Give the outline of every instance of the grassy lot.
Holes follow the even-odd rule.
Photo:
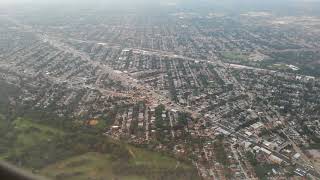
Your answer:
[[[157,153],[138,148],[133,147],[129,145],[124,146],[130,151],[131,156],[129,160],[125,162],[114,158],[110,155],[96,152],[89,152],[60,161],[47,166],[40,170],[40,174],[56,179],[84,180],[89,178],[100,179],[106,178],[111,179],[135,180],[152,179],[160,179],[164,177],[166,179],[197,179],[196,172],[194,168],[190,165],[178,162],[176,159]],[[189,174],[190,172],[195,173],[193,176]]]
[[[174,179],[176,180],[199,179],[197,172],[191,164],[186,164],[164,154],[153,152],[109,139],[96,131],[92,131],[92,127],[77,127],[74,129],[63,129],[47,125],[43,122],[40,123],[31,119],[23,118],[17,118],[12,121],[6,121],[5,117],[0,116],[0,133],[4,138],[0,139],[0,158],[1,158],[26,169],[49,177],[53,179],[87,179],[91,178],[98,179],[131,179],[135,180],[152,179]]]
[[[222,55],[223,58],[229,60],[235,60],[246,61],[250,60],[248,58],[248,56],[244,55],[239,52],[235,52],[229,51],[227,52],[223,52]]]
[[[128,147],[130,153],[131,151],[132,156],[133,156],[130,163],[136,165],[143,165],[150,166],[158,168],[164,168],[173,169],[177,167],[175,166],[182,166],[185,168],[190,168],[190,166],[186,166],[185,164],[181,164],[177,162],[177,160],[167,156],[165,156],[159,153],[155,153],[150,151],[148,151],[141,149],[129,146]]]
[[[89,152],[84,154],[66,159],[53,164],[46,167],[41,170],[40,173],[49,177],[56,179],[84,180],[90,178],[100,179],[108,177],[109,179],[113,179],[119,176],[114,174],[112,169],[113,159],[108,155],[103,154],[95,152]],[[141,179],[141,177],[138,178]]]
[[[17,138],[15,142],[15,148],[22,151],[31,147],[35,146],[41,142],[46,141],[50,141],[55,137],[64,135],[64,132],[60,130],[46,126],[39,124],[33,122],[27,119],[19,118],[13,122],[14,128],[14,132],[17,134]]]
[[[151,176],[157,177],[161,177],[161,173],[165,171],[169,171],[173,169],[177,168],[177,166],[183,167],[186,171],[188,170],[192,171],[193,167],[183,164],[178,163],[175,159],[144,150],[131,147],[134,154],[135,158],[133,157],[127,165],[130,172],[119,173],[115,168],[118,168],[119,162],[118,160],[114,160],[110,155],[94,152],[90,152],[77,156],[72,157],[58,162],[48,166],[42,169],[40,173],[46,176],[50,177],[54,179],[67,179],[84,180],[90,178],[99,179],[104,178],[113,179],[117,178],[127,180],[125,179],[136,180],[150,179]],[[147,174],[135,169],[138,168],[152,170]],[[132,169],[138,172],[135,173],[131,173]],[[119,167],[120,169],[123,167]]]
[[[64,132],[60,130],[52,128],[32,122],[31,120],[20,118],[17,119],[12,122],[8,122],[2,117],[0,117],[0,126],[6,126],[6,129],[2,128],[2,132],[9,142],[5,142],[8,144],[10,143],[9,147],[10,147],[6,153],[2,153],[0,156],[5,159],[6,158],[13,154],[21,154],[33,147],[44,141],[50,142],[53,139],[58,136],[63,136]]]

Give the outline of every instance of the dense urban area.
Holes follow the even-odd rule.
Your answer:
[[[66,14],[41,12],[33,16],[27,11],[0,11],[0,135],[0,158],[39,174],[55,179],[230,179],[320,179],[320,16],[282,16],[262,11],[251,11],[234,14],[208,12],[204,13],[185,11],[150,11],[123,13],[89,9]]]

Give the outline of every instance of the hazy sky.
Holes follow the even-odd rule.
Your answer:
[[[63,2],[67,2],[67,1],[71,2],[88,1],[93,1],[91,0],[0,0],[0,3],[38,3],[46,3],[50,2],[52,3]],[[123,2],[129,2],[138,1],[142,2],[143,1],[148,2],[152,1],[162,3],[160,2],[170,3],[174,3],[186,1],[191,1],[189,0],[117,0],[116,2],[122,1]],[[320,0],[276,0],[279,1],[289,1],[306,2],[314,2],[318,1],[319,2]],[[211,1],[221,1],[219,2],[227,1],[231,1],[229,0],[207,0],[208,2]],[[97,1],[104,1],[115,2],[114,0],[94,0]],[[252,0],[255,1],[261,2],[261,0]],[[242,1],[240,0],[232,0],[235,1]],[[197,0],[192,0],[195,1],[199,1]]]
[[[0,3],[7,4],[25,3],[45,3],[70,3],[91,2],[106,2],[110,3],[115,2],[121,2],[125,3],[134,2],[143,2],[156,1],[160,2],[161,1],[177,1],[175,0],[0,0]]]
[[[197,9],[204,10],[210,8],[214,8],[217,10],[243,9],[248,10],[266,10],[280,8],[286,8],[292,9],[292,7],[300,7],[304,6],[313,7],[316,5],[310,3],[315,2],[319,4],[320,0],[0,0],[0,7],[5,5],[20,4],[30,4],[28,5],[36,4],[40,4],[44,6],[50,7],[49,4],[68,4],[75,8],[81,4],[89,4],[98,7],[112,7],[112,5],[120,7],[124,5],[128,7],[137,7],[140,5],[147,6],[151,4],[160,5],[175,6],[184,8],[189,9]]]

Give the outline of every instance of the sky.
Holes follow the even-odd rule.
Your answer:
[[[10,4],[15,3],[48,3],[48,2],[52,3],[72,1],[74,2],[85,1],[93,1],[91,0],[0,0],[0,3],[7,3],[5,4],[12,3]],[[191,1],[189,0],[117,0],[118,2],[121,1],[128,3],[128,2],[137,1],[141,1],[139,2],[146,1],[144,2],[152,1],[162,3],[180,3],[184,1]],[[320,0],[277,0],[278,2],[283,1],[288,1],[305,2],[320,2]],[[215,2],[222,1],[231,1],[229,0],[205,0],[208,1],[217,1]],[[100,1],[115,1],[113,0],[97,0]],[[252,0],[254,1],[261,2],[261,0]],[[235,1],[240,1],[241,3],[241,0],[232,0]],[[195,1],[199,1],[197,0],[192,0]]]
[[[295,11],[300,8],[308,9],[312,9],[314,11],[319,11],[320,8],[320,0],[0,0],[0,7],[7,7],[4,5],[23,5],[27,4],[32,6],[38,4],[47,7],[51,4],[65,5],[67,4],[74,8],[89,4],[98,7],[123,7],[121,6],[130,7],[138,7],[142,6],[147,7],[150,5],[157,5],[153,7],[157,7],[158,5],[165,6],[176,7],[181,9],[190,10],[209,11],[214,10],[229,11],[236,11],[240,10],[247,11],[252,11],[275,10],[280,11],[284,10],[287,12],[291,11]],[[319,8],[314,8],[318,5],[319,5]],[[315,2],[317,5],[314,5]]]

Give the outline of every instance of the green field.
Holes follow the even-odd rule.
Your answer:
[[[67,179],[84,180],[93,177],[97,179],[105,178],[107,177],[111,179],[117,178],[121,177],[113,173],[112,165],[114,162],[112,158],[108,155],[103,154],[95,152],[89,152],[84,154],[66,159],[53,164],[46,167],[41,170],[40,173],[46,176],[51,177],[57,179]],[[141,179],[141,177],[129,176],[125,176],[120,178],[123,179],[128,178],[135,179]]]
[[[8,161],[23,168],[25,168],[53,179],[105,179],[143,179],[199,179],[197,172],[192,165],[181,162],[169,156],[159,153],[153,152],[109,139],[101,134],[99,131],[90,127],[72,126],[68,129],[58,128],[51,125],[47,125],[45,121],[38,121],[28,118],[16,118],[8,122],[4,116],[0,115],[0,135],[5,138],[0,139],[0,155],[1,159]]]
[[[48,141],[49,142],[54,138],[58,136],[62,136],[64,133],[63,131],[46,126],[38,124],[26,119],[18,118],[13,123],[14,133],[16,133],[17,134],[16,139],[14,146],[14,148],[18,150],[23,151],[26,149],[30,148],[44,141]]]
[[[232,60],[248,61],[249,59],[247,58],[249,57],[239,52],[235,52],[229,51],[227,52],[223,52],[222,55],[223,59]]]
[[[58,162],[44,168],[39,172],[43,175],[57,179],[69,179],[82,180],[90,178],[101,179],[105,178],[112,179],[135,179],[139,180],[146,179],[158,179],[162,176],[172,179],[188,179],[188,176],[173,176],[170,178],[171,175],[175,173],[174,170],[182,171],[180,170],[186,171],[188,170],[193,171],[193,168],[187,165],[179,163],[174,159],[160,155],[156,153],[148,152],[144,150],[138,149],[133,148],[134,157],[126,164],[122,162],[115,160],[109,155],[95,152],[90,152],[77,156],[72,157]]]

